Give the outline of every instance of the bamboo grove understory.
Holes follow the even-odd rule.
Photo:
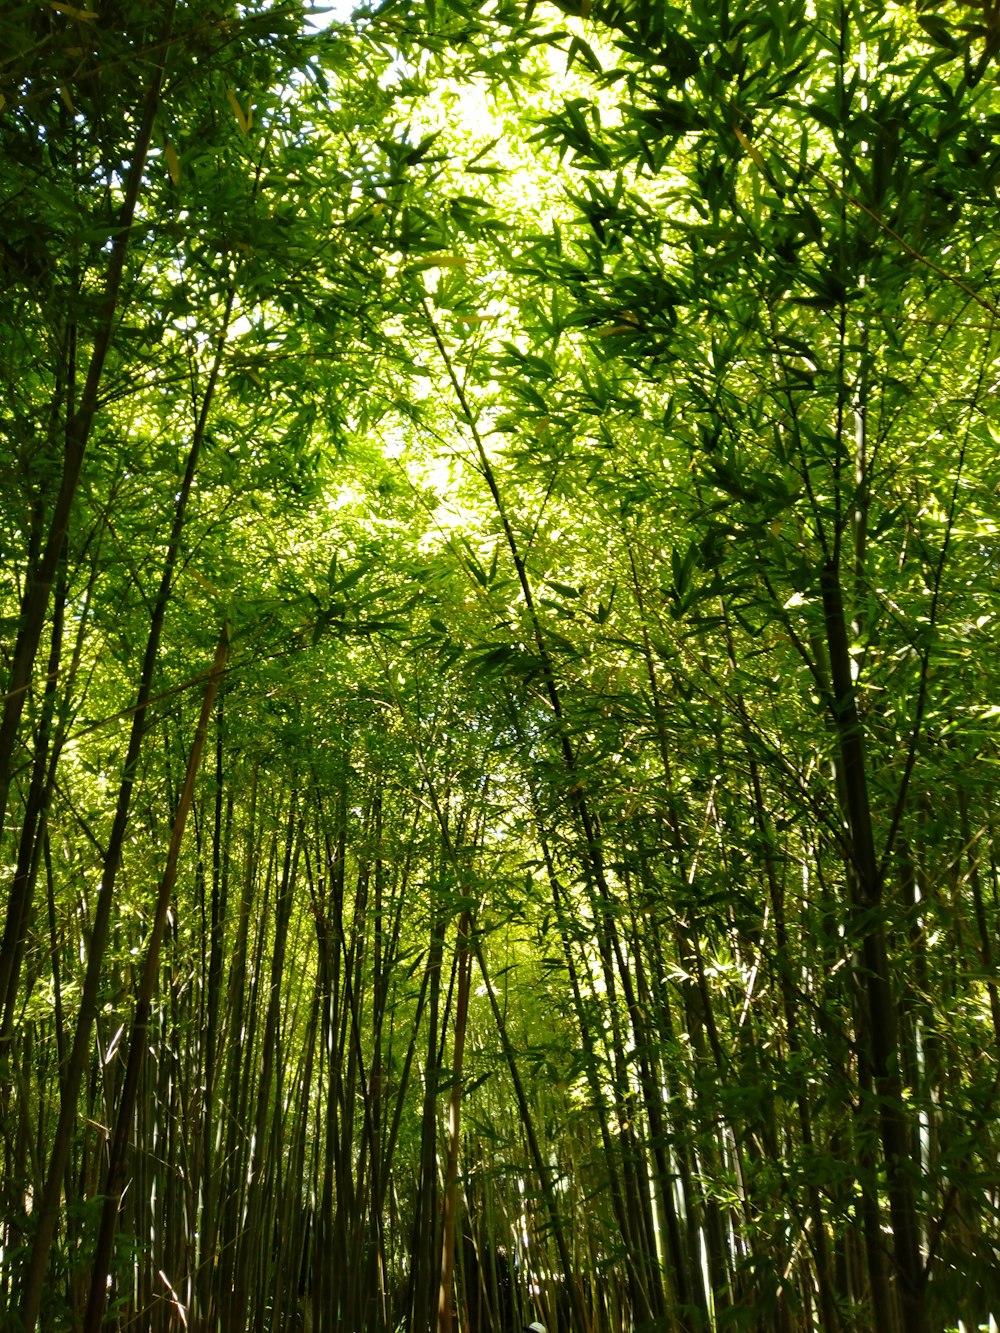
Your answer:
[[[1000,1316],[1000,831],[997,827],[1000,196],[1000,22],[994,5],[874,1],[404,0],[310,15],[294,0],[10,0],[0,15],[0,1130],[0,1329],[138,1333],[509,1333],[537,1320],[552,1333],[970,1333]]]

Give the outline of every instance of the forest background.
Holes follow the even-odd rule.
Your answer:
[[[530,1319],[586,1333],[725,1330],[932,1333],[998,1315],[997,716],[999,14],[995,5],[877,0],[581,0],[562,4],[399,0],[310,24],[298,2],[11,0],[0,20],[0,593],[3,932],[0,956],[0,1319],[3,1329],[350,1329],[498,1333]]]

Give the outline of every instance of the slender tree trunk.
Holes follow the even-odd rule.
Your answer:
[[[784,897],[775,862],[774,837],[764,800],[757,762],[750,758],[750,774],[755,813],[764,844],[764,862],[777,948],[775,963],[785,1022],[789,1056],[797,1065],[802,1054],[797,1000],[792,983],[792,955],[788,945]],[[807,1191],[812,1226],[811,1243],[814,1259],[823,1333],[838,1333],[840,1323],[835,1300],[834,1280],[829,1258],[826,1226],[819,1190],[810,1179]],[[805,1093],[797,1089],[796,1104],[802,1148],[808,1160],[815,1152],[811,1109]]]
[[[218,1190],[218,1173],[215,1159],[216,1101],[220,1055],[219,1028],[223,989],[223,958],[224,928],[228,913],[229,850],[233,821],[234,798],[231,789],[225,797],[225,814],[223,818],[224,786],[223,709],[224,694],[220,693],[217,714],[210,940],[204,1027],[204,1062],[201,1163],[202,1212],[199,1229],[200,1243],[195,1288],[196,1292],[195,1317],[210,1323],[212,1306],[212,1275],[216,1246]]]
[[[5,1060],[17,994],[20,966],[37,875],[46,810],[54,779],[61,738],[53,741],[52,730],[62,649],[65,596],[65,558],[62,567],[61,587],[56,599],[46,684],[35,746],[35,752],[16,865],[0,952],[0,1012],[3,1020],[0,1035],[0,1069]]]
[[[228,635],[224,625],[206,687],[201,713],[189,756],[186,775],[176,810],[166,865],[160,884],[147,945],[146,957],[136,996],[136,1006],[130,1032],[127,1064],[110,1151],[106,1186],[83,1333],[100,1333],[109,1282],[114,1239],[122,1196],[126,1182],[128,1136],[132,1127],[141,1070],[148,1039],[149,1019],[159,971],[160,955],[171,897],[176,880],[178,862],[205,739],[228,651]]]
[[[441,1253],[441,1241],[438,1223],[437,1158],[437,1103],[439,1072],[438,1051],[439,1047],[441,972],[445,921],[442,905],[434,903],[427,965],[428,981],[428,1023],[421,1130],[418,1205],[415,1213],[412,1249],[412,1298],[408,1333],[431,1333],[436,1323],[436,1299],[439,1275],[436,1260]]]
[[[247,1326],[256,1253],[264,1240],[265,1199],[268,1130],[269,1118],[272,1112],[271,1089],[280,1057],[278,1046],[282,980],[284,973],[292,899],[301,840],[297,824],[297,799],[294,793],[290,799],[285,836],[283,869],[275,904],[274,936],[265,1010],[265,1019],[257,1087],[252,1150],[246,1189],[246,1220],[242,1232],[234,1286],[233,1326],[241,1329]]]
[[[591,1333],[591,1324],[583,1302],[577,1273],[573,1264],[567,1244],[549,1168],[541,1149],[526,1094],[509,1037],[506,1023],[493,986],[480,945],[473,934],[470,942],[484,985],[500,1038],[506,1064],[513,1086],[523,1127],[561,1265],[572,1312],[572,1327],[582,1333]]]
[[[235,938],[231,947],[227,998],[228,1020],[225,1035],[225,1076],[218,1098],[226,1110],[219,1212],[216,1231],[208,1237],[207,1261],[213,1284],[212,1305],[203,1313],[204,1333],[213,1333],[220,1322],[224,1328],[229,1324],[247,1167],[245,1158],[246,1138],[243,1130],[249,1093],[246,1087],[251,1078],[251,1061],[243,1057],[253,1050],[254,1021],[252,1004],[248,1004],[247,981],[251,966],[251,920],[256,906],[261,918],[266,917],[266,900],[258,906],[258,880],[260,848],[265,826],[257,808],[260,797],[260,773],[255,766],[250,786],[250,809],[246,836],[244,869]]]
[[[18,730],[43,630],[52,584],[68,529],[91,428],[98,409],[101,379],[114,332],[127,252],[152,138],[164,71],[165,54],[171,38],[175,0],[167,0],[160,44],[161,56],[153,61],[133,150],[125,179],[124,194],[112,234],[112,242],[90,362],[79,404],[67,420],[62,478],[44,546],[39,559],[29,571],[22,600],[18,632],[0,723],[0,829],[4,823]]]
[[[923,1299],[923,1270],[912,1178],[915,1166],[911,1159],[898,1062],[898,1014],[889,968],[882,916],[882,878],[875,847],[866,768],[863,732],[855,701],[849,645],[837,566],[828,562],[822,571],[821,584],[829,656],[833,707],[849,841],[850,864],[856,883],[862,926],[861,948],[866,1003],[867,1033],[872,1089],[861,1093],[878,1126],[885,1166],[893,1242],[892,1250],[901,1317],[906,1333],[923,1333],[925,1326]]]
[[[26,1333],[33,1333],[41,1304],[50,1251],[56,1231],[63,1180],[77,1114],[76,1102],[87,1061],[93,1025],[98,1011],[101,971],[109,934],[115,885],[122,855],[143,739],[150,725],[148,712],[164,623],[171,597],[186,513],[223,356],[225,335],[234,295],[231,287],[209,378],[188,455],[185,471],[175,503],[174,515],[158,592],[154,603],[128,743],[94,917],[75,1035],[66,1073],[59,1118],[52,1146],[49,1167],[40,1204],[34,1241],[24,1276],[21,1301],[21,1317]]]
[[[455,1264],[455,1242],[459,1197],[458,1183],[463,1065],[470,990],[471,958],[468,947],[471,913],[466,907],[459,921],[456,945],[457,957],[457,991],[452,1064],[448,1147],[444,1175],[444,1206],[441,1273],[437,1323],[438,1333],[453,1333],[453,1283]]]

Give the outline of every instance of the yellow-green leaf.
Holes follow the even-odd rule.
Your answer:
[[[751,159],[762,171],[766,171],[766,164],[761,154],[748,138],[739,126],[734,125],[732,128],[737,138],[747,154]]]
[[[241,131],[244,135],[248,134],[250,126],[250,121],[247,114],[245,114],[239,101],[232,89],[227,86],[226,93],[229,103],[234,112]]]
[[[419,257],[408,266],[412,270],[418,270],[432,268],[464,268],[468,266],[469,262],[468,258],[458,254],[446,252],[438,252]]]
[[[57,0],[50,0],[50,8],[54,11],[81,22],[91,22],[99,16],[96,11],[85,9],[80,9],[74,6],[57,2]]]
[[[176,150],[168,139],[165,144],[164,151],[171,180],[175,186],[179,186],[181,177],[181,172],[179,159]]]

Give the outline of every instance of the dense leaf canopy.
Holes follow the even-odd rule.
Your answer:
[[[617,0],[392,0],[350,13],[261,0],[11,0],[0,17],[0,869],[0,1326],[14,1330],[330,1330],[507,1333],[537,1319],[554,1333],[937,1332],[999,1317],[1000,1039],[996,672],[1000,303],[1000,23],[993,5]]]

